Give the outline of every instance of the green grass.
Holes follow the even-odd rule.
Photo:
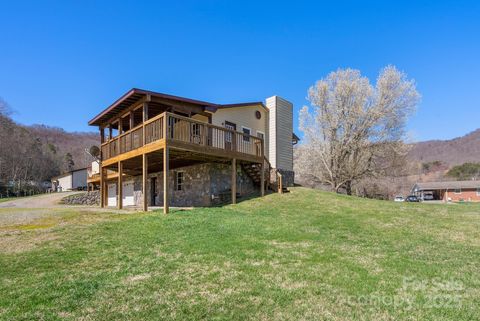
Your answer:
[[[0,233],[0,320],[334,320],[480,320],[480,207],[476,205],[434,205],[398,203],[361,199],[295,187],[291,193],[250,200],[234,206],[177,211],[165,216],[159,212],[122,214],[83,212],[79,209],[60,210],[24,223],[36,228],[22,228],[22,224],[4,225]]]

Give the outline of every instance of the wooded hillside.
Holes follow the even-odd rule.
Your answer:
[[[460,165],[469,162],[475,163],[480,161],[480,129],[478,129],[461,137],[460,137],[449,140],[433,140],[415,143],[412,147],[408,156],[410,160],[422,163],[428,163],[436,161],[440,161],[450,167],[456,165]]]
[[[14,122],[9,115],[9,110],[6,104],[0,100],[0,193],[7,191],[11,193],[20,193],[34,190],[41,191],[47,187],[43,182],[48,181],[54,176],[75,169],[87,167],[93,159],[84,151],[94,145],[99,145],[99,136],[95,133],[69,133],[62,129],[42,125],[26,126]]]

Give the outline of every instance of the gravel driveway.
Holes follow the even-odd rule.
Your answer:
[[[54,193],[41,195],[37,196],[20,198],[13,200],[0,203],[0,208],[47,208],[62,207],[66,207],[66,205],[59,204],[60,200],[64,197],[74,194],[79,192],[64,192],[62,193]]]

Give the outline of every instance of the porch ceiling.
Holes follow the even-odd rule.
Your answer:
[[[213,162],[218,163],[231,164],[231,159],[202,154],[193,152],[170,148],[169,158],[170,156],[169,167],[170,169],[174,169],[204,163],[211,163]],[[147,154],[148,173],[163,172],[163,150],[159,150]],[[139,156],[122,161],[124,174],[134,176],[142,174],[142,156]],[[107,166],[106,168],[114,171],[118,171],[117,163]],[[236,164],[249,163],[238,160]]]

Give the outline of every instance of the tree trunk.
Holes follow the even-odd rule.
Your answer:
[[[346,194],[348,195],[352,195],[352,190],[351,181],[347,181],[345,184]]]

